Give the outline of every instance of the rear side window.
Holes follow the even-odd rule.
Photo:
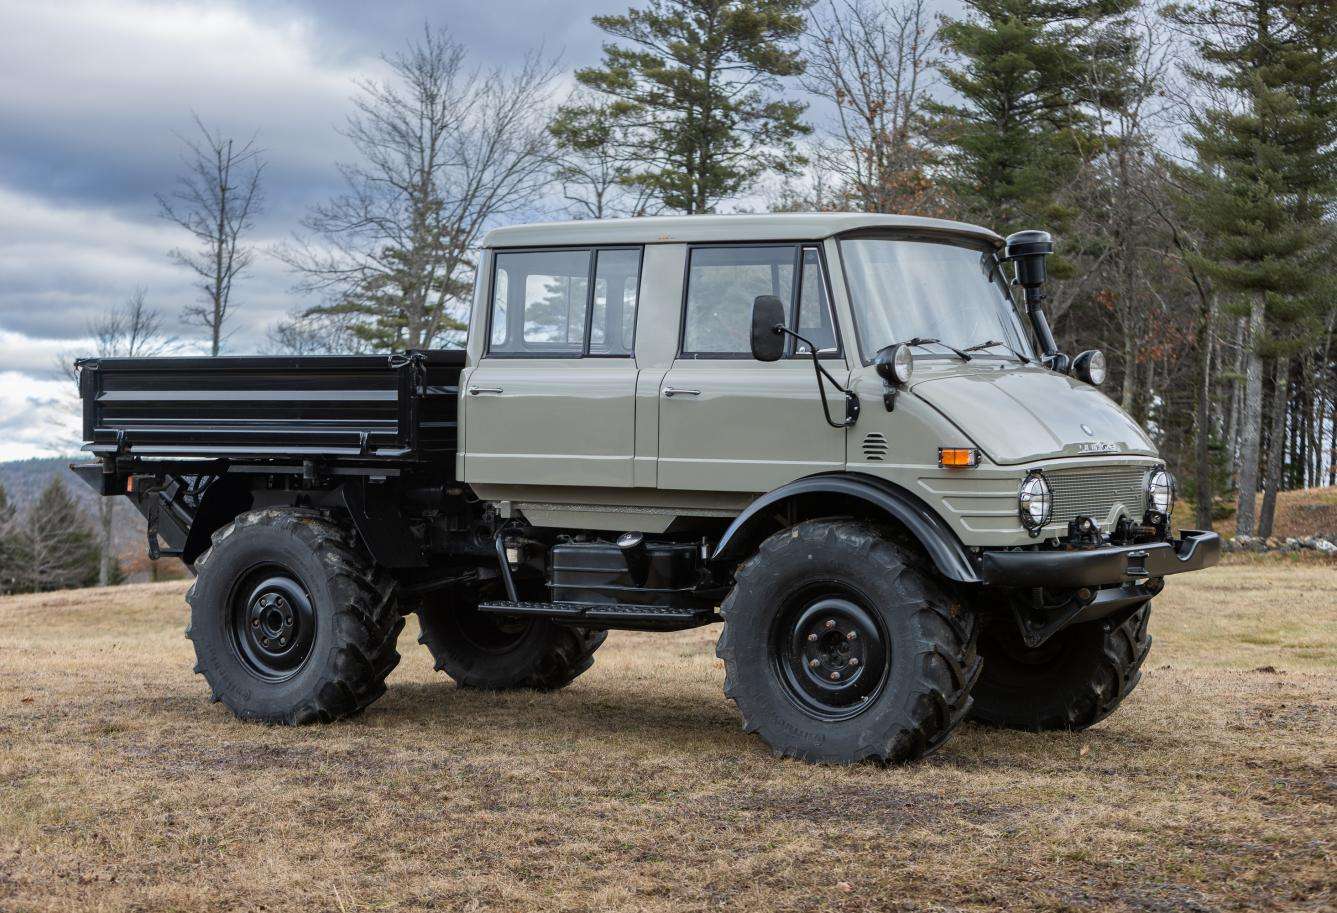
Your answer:
[[[693,248],[690,253],[681,353],[684,358],[750,358],[750,327],[752,306],[756,296],[773,295],[782,302],[789,317],[789,326],[813,342],[823,355],[836,353],[838,344],[819,248],[789,244]],[[808,345],[789,340],[788,355],[808,355]]]
[[[495,255],[490,314],[489,355],[537,357],[574,357],[586,354],[626,356],[632,354],[639,279],[640,249],[580,249],[500,252]]]

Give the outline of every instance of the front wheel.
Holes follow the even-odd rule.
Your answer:
[[[969,694],[981,667],[975,652],[976,616],[949,595],[919,563],[876,526],[856,521],[807,521],[770,537],[737,573],[735,587],[721,608],[726,623],[716,651],[726,668],[725,693],[739,708],[745,731],[758,733],[776,753],[812,762],[851,763],[860,761],[899,762],[920,758],[943,744],[970,710]]]
[[[1011,617],[994,618],[980,638],[980,652],[985,661],[983,674],[973,693],[975,701],[972,717],[980,722],[996,726],[1034,731],[1086,729],[1110,715],[1137,686],[1152,640],[1147,631],[1151,607],[1147,602],[1120,623],[1098,621],[1079,624],[1059,632],[1037,648],[1026,648]]]

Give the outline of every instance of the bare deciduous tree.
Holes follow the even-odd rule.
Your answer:
[[[200,139],[180,138],[186,148],[182,158],[186,170],[171,193],[157,196],[162,216],[191,233],[198,245],[194,250],[175,248],[168,255],[196,275],[203,302],[184,308],[182,318],[209,331],[211,355],[218,355],[226,335],[225,329],[233,305],[231,298],[234,283],[251,264],[255,252],[242,242],[263,207],[261,179],[265,165],[261,150],[255,147],[255,136],[240,146],[219,131],[209,129],[196,114],[194,120]]]
[[[111,308],[88,323],[88,334],[93,340],[98,357],[148,357],[168,354],[178,347],[177,339],[163,332],[161,318],[157,311],[147,306],[147,289],[138,286],[124,302]],[[115,556],[113,537],[116,498],[97,498],[100,554],[98,586],[106,586],[111,582]]]
[[[837,117],[829,141],[820,147],[816,158],[820,167],[837,175],[849,204],[868,212],[938,214],[941,208],[938,190],[925,172],[926,155],[916,136],[920,101],[931,84],[930,71],[936,40],[930,24],[927,0],[828,0],[827,5],[812,15],[808,48],[809,60],[803,83],[807,90],[834,103]]]
[[[567,211],[576,219],[595,219],[649,215],[659,213],[663,207],[644,185],[635,183],[634,178],[641,164],[627,157],[625,151],[630,142],[626,135],[626,128],[619,123],[607,103],[600,104],[596,99],[576,97],[564,105],[550,128],[557,143],[555,178],[567,203]]]
[[[513,73],[470,68],[465,49],[443,32],[427,27],[422,38],[400,53],[385,58],[394,76],[388,81],[366,80],[358,83],[360,94],[344,132],[363,158],[359,163],[340,166],[346,189],[342,194],[310,211],[303,223],[306,233],[275,252],[300,274],[299,289],[326,295],[329,302],[308,310],[308,316],[351,315],[362,338],[375,347],[418,348],[440,343],[447,332],[460,330],[470,288],[473,253],[484,229],[499,219],[523,210],[537,199],[550,178],[552,142],[546,125],[557,64],[535,52]]]

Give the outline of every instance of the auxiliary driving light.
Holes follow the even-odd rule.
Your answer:
[[[1018,496],[1019,516],[1023,525],[1033,536],[1038,534],[1039,530],[1047,524],[1051,517],[1053,505],[1052,491],[1049,484],[1041,472],[1035,471],[1028,475],[1021,485]]]
[[[880,350],[874,358],[875,369],[880,376],[889,383],[899,385],[907,384],[912,377],[914,365],[913,356],[908,344],[898,343]]]
[[[1147,483],[1148,507],[1168,517],[1172,510],[1175,494],[1175,484],[1173,476],[1164,469],[1157,469],[1148,476]]]

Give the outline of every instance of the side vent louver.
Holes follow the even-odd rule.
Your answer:
[[[887,453],[888,444],[884,434],[874,432],[864,436],[862,443],[862,451],[866,461],[883,461]]]

